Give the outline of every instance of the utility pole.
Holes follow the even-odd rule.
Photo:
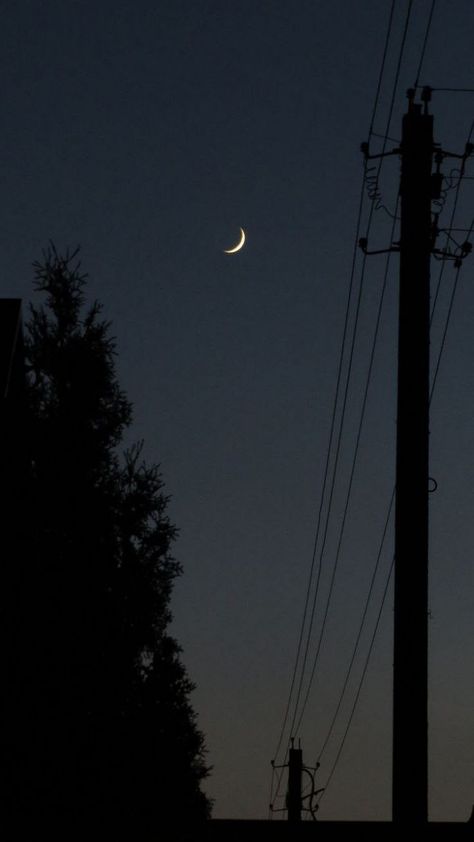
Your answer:
[[[302,819],[302,812],[309,813],[314,821],[320,805],[314,803],[317,796],[324,792],[324,787],[316,789],[315,778],[316,773],[320,765],[318,761],[314,767],[309,767],[303,764],[303,753],[300,741],[296,750],[294,746],[294,738],[291,738],[291,747],[288,754],[288,762],[276,767],[273,760],[271,764],[274,769],[288,769],[288,785],[284,808],[275,808],[272,802],[269,806],[271,813],[278,812],[286,812],[288,823],[300,823]],[[303,772],[309,777],[311,785],[309,792],[303,796],[302,784]],[[307,807],[303,802],[308,802]]]
[[[302,784],[303,762],[302,751],[301,747],[296,749],[292,746],[289,750],[288,787],[287,800],[288,822],[300,822],[302,810]]]
[[[433,150],[433,118],[428,112],[429,91],[424,92],[424,106],[414,103],[415,90],[410,90],[408,111],[403,118],[401,149],[401,214],[398,373],[395,542],[394,652],[392,817],[394,822],[413,826],[425,824],[428,819],[428,723],[427,718],[428,610],[429,383],[430,279],[431,227],[431,178]]]

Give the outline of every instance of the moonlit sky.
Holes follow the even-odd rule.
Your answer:
[[[391,3],[387,1],[249,0],[9,0],[2,6],[2,295],[34,300],[31,265],[52,238],[59,251],[81,243],[83,268],[90,273],[88,296],[101,299],[117,340],[119,377],[136,410],[129,441],[144,438],[146,459],[160,463],[180,537],[175,549],[185,573],[175,587],[173,632],[183,647],[183,659],[197,688],[192,698],[214,770],[207,784],[216,817],[266,818],[269,799],[270,770],[289,691],[313,547],[334,395],[362,180],[361,142],[367,140]],[[467,820],[474,796],[473,562],[473,386],[474,260],[471,255],[462,270],[432,405],[431,472],[439,487],[431,497],[430,648],[430,818],[437,820]],[[313,766],[331,721],[348,666],[380,540],[394,479],[397,255],[392,256],[354,483],[327,625],[313,687],[299,734],[307,763]],[[321,805],[320,819],[388,819],[391,807],[391,734],[392,594],[389,590],[368,672],[342,754]],[[367,259],[353,370],[315,621],[319,629],[338,537],[386,257]],[[438,87],[473,88],[474,7],[470,0],[438,0],[419,83]],[[382,554],[367,623],[340,717],[321,763],[317,782],[323,787],[337,754],[367,652],[393,551],[391,527]],[[450,151],[462,152],[474,117],[474,94],[434,92],[435,139]],[[415,81],[431,0],[414,2],[389,133],[397,141],[407,88]],[[407,3],[398,1],[374,129],[385,134]],[[433,326],[432,351],[438,351],[456,271],[446,265]],[[399,158],[384,161],[380,185],[386,207],[395,209]],[[468,229],[474,214],[474,181],[463,181],[454,225]],[[373,214],[370,247],[389,246],[392,219],[381,209]],[[236,243],[241,225],[248,235],[243,251],[231,256],[222,253]],[[448,226],[454,194],[451,189],[439,225]],[[437,283],[441,263],[433,261],[433,282]],[[362,262],[358,253],[355,280],[358,284]],[[371,203],[365,193],[364,227]],[[371,148],[380,152],[382,140],[373,138]],[[465,172],[474,177],[474,159]]]

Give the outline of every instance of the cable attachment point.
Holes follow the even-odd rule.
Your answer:
[[[455,268],[459,268],[462,264],[462,260],[469,255],[472,251],[472,244],[466,240],[461,246],[461,254],[457,256],[454,262]]]
[[[470,142],[466,143],[464,152],[462,154],[458,153],[454,153],[446,150],[440,150],[439,154],[444,158],[454,158],[459,159],[463,161],[463,163],[473,154],[474,150],[474,144]]]
[[[456,269],[460,268],[464,259],[472,252],[472,244],[466,240],[463,244],[459,245],[460,253],[455,253],[448,250],[436,249],[432,249],[433,255],[438,257],[438,259],[445,260],[453,260],[453,264]]]
[[[368,256],[388,253],[391,252],[400,252],[400,247],[399,243],[393,243],[390,248],[368,251],[368,239],[364,237],[359,239],[358,244],[363,253]]]
[[[400,154],[400,149],[401,148],[397,147],[387,152],[383,152],[378,154],[373,154],[373,155],[369,153],[369,142],[361,142],[360,149],[366,161],[368,160],[379,159],[391,156]]]

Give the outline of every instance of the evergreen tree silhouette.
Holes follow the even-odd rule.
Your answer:
[[[78,263],[78,251],[61,256],[52,245],[35,266],[35,288],[46,296],[45,306],[33,306],[25,331],[27,424],[30,474],[24,524],[25,545],[18,588],[22,595],[16,608],[18,632],[13,645],[16,654],[11,679],[11,720],[16,723],[17,738],[13,742],[9,798],[15,812],[47,826],[52,822],[70,827],[93,823],[107,833],[114,829],[155,830],[167,823],[189,824],[209,817],[210,805],[200,786],[207,774],[204,740],[190,702],[192,684],[181,661],[180,648],[169,632],[172,585],[182,569],[170,551],[178,532],[167,515],[167,500],[158,466],[144,464],[140,443],[121,456],[118,449],[132,417],[131,406],[118,383],[115,371],[115,343],[97,301],[86,309],[84,288],[87,280]]]

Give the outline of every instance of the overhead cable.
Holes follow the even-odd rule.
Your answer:
[[[416,89],[418,86],[419,80],[421,73],[422,68],[426,49],[431,27],[436,0],[432,0],[431,9],[429,15],[427,24],[425,32],[424,40],[422,48],[417,71],[414,86]]]
[[[341,417],[339,427],[330,493],[319,563],[321,569],[331,513],[331,506],[338,466],[340,449],[345,418],[345,414],[357,332],[359,311],[366,263],[366,255],[364,254],[359,287],[358,302],[354,324],[345,387]],[[406,42],[413,0],[409,1],[398,58],[387,121],[385,136],[389,135],[396,94],[398,88],[400,73]],[[298,716],[298,707],[302,691],[304,675],[314,622],[316,599],[313,599],[313,605],[309,627],[307,634],[307,640],[291,729],[292,736],[296,736],[297,732],[293,733],[294,726],[298,718],[298,727],[301,727],[302,716]],[[320,652],[320,647],[316,653],[310,678],[305,697],[305,705],[310,693],[315,674]],[[326,605],[321,633],[323,634],[328,615],[332,592],[330,591]],[[375,207],[375,198],[371,206],[367,226],[367,239],[369,234]],[[384,158],[380,156],[378,168],[378,179],[383,164]],[[386,141],[383,142],[382,156],[385,150]]]
[[[375,327],[371,348],[362,404],[360,414],[354,451],[341,524],[340,528],[335,558],[323,620],[306,694],[300,714],[296,731],[298,733],[309,698],[310,689],[313,681],[317,663],[324,635],[341,552],[342,545],[352,492],[358,456],[367,407],[368,397],[380,327],[383,307],[387,285],[392,252],[388,252],[386,260],[383,281],[380,294]],[[390,243],[395,239],[396,213],[391,230]],[[397,199],[396,212],[398,208],[398,201]]]

